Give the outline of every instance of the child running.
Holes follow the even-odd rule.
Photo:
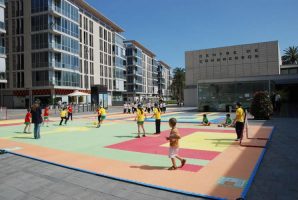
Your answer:
[[[63,108],[60,112],[60,114],[61,120],[59,125],[61,126],[63,122],[63,120],[65,120],[64,124],[66,125],[68,120],[67,115],[67,108]]]
[[[218,127],[231,127],[233,123],[232,118],[231,120],[230,114],[226,114],[226,118],[224,123],[218,125]]]
[[[24,121],[25,127],[23,132],[26,133],[27,133],[27,129],[28,127],[28,131],[30,134],[31,122],[31,110],[29,109],[27,109],[27,112],[25,118],[25,123]]]
[[[153,116],[150,118],[155,118],[155,120],[156,132],[153,134],[160,134],[160,130],[161,116],[161,112],[160,108],[159,108],[157,103],[156,102],[155,107],[153,111]]]
[[[45,123],[48,128],[49,123],[49,106],[47,105],[44,110],[43,117],[44,115],[43,126]]]
[[[176,162],[175,159],[176,157],[181,163],[180,168],[181,168],[185,165],[186,161],[186,160],[182,158],[178,155],[179,147],[179,139],[181,139],[178,129],[176,127],[177,121],[175,118],[171,118],[170,120],[169,118],[169,126],[171,127],[171,131],[169,137],[166,137],[167,141],[168,139],[170,143],[169,152],[169,158],[171,158],[172,166],[167,170],[176,170],[177,168]]]
[[[98,123],[97,128],[101,127],[101,126],[103,122],[106,118],[106,112],[105,108],[102,107],[104,106],[99,106],[99,108],[97,112],[98,112]]]
[[[146,115],[143,109],[141,104],[139,104],[136,113],[135,122],[137,119],[138,131],[138,136],[135,138],[140,138],[140,130],[142,127],[143,133],[143,137],[146,137],[144,126],[144,121],[146,117]]]
[[[72,122],[73,118],[73,109],[71,104],[69,105],[68,106],[68,121],[70,118]]]
[[[211,124],[208,119],[206,114],[203,114],[203,118],[202,125],[205,126],[210,126]]]

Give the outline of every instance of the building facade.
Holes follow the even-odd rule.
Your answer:
[[[11,0],[6,3],[7,10],[6,15],[6,20],[8,25],[7,42],[8,47],[7,72],[8,83],[4,91],[4,101],[7,107],[24,107],[37,98],[46,103],[52,103],[54,99],[69,102],[68,94],[76,90],[89,93],[92,85],[103,85],[107,87],[110,105],[112,100],[114,86],[118,81],[118,77],[114,76],[115,68],[114,61],[116,57],[114,48],[122,41],[114,38],[121,37],[122,29],[82,0],[33,0],[29,1],[19,0]],[[90,102],[89,95],[83,102]]]
[[[185,53],[186,75],[186,87],[184,97],[186,107],[187,106],[197,106],[201,110],[225,110],[237,101],[249,104],[255,91],[262,90],[270,91],[273,87],[271,79],[265,77],[273,77],[280,74],[280,69],[281,61],[279,53],[279,48],[278,41],[272,41],[268,42],[231,46],[193,51],[188,51]]]
[[[148,99],[153,98],[157,98],[158,94],[158,81],[157,60],[155,59],[156,55],[138,42],[133,40],[129,40],[124,42],[125,43],[127,60],[126,65],[127,63],[127,70],[126,77],[127,75],[126,89],[127,91],[125,101],[134,101]]]
[[[158,95],[164,100],[169,100],[171,95],[170,93],[171,75],[171,68],[169,65],[162,61],[158,61]]]
[[[6,58],[5,39],[6,30],[5,23],[5,2],[4,0],[0,0],[0,91],[0,106],[2,106],[3,105],[2,90],[7,82],[6,77]]]

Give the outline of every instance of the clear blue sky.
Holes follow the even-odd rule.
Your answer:
[[[298,0],[85,0],[90,4],[125,30],[124,36],[128,39],[133,39],[138,41],[158,55],[158,59],[162,60],[174,67],[184,67],[184,51],[190,50],[219,47],[224,46],[274,40],[279,40],[281,52],[290,45],[298,45]]]

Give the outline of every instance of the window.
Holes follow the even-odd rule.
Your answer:
[[[202,58],[202,55],[199,55],[199,58]]]
[[[235,56],[235,60],[238,60],[238,56]]]
[[[248,55],[248,59],[251,59],[251,55]]]
[[[214,57],[217,55],[214,53],[211,55]]]
[[[220,57],[222,54],[222,52],[220,52]]]
[[[241,56],[242,59],[246,58],[244,57],[246,56]]]
[[[255,54],[255,58],[258,58],[260,56],[256,55]]]
[[[255,52],[258,52],[258,49],[255,49]]]
[[[232,60],[232,57],[229,57],[229,60]]]
[[[214,59],[211,59],[211,62],[214,62]]]
[[[206,54],[206,58],[210,57],[208,56],[210,55]]]
[[[220,62],[221,59],[219,58],[217,58],[217,62]]]
[[[208,61],[208,59],[205,59],[206,64]]]
[[[201,60],[198,62],[202,63],[204,61]]]
[[[234,51],[234,54],[237,54],[237,51]]]
[[[226,55],[229,55],[229,52],[226,52]]]
[[[250,50],[245,51],[248,53],[249,53],[252,51]]]
[[[223,58],[223,61],[226,61],[226,58]]]

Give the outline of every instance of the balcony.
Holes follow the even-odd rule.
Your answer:
[[[0,29],[2,29],[1,33],[2,32],[7,32],[5,30],[5,23],[1,21],[0,22]],[[3,31],[3,30],[4,30],[5,31]]]
[[[6,50],[5,47],[1,46],[0,47],[0,54],[5,55],[6,54]]]
[[[1,7],[5,7],[5,0],[0,0],[0,5]]]

